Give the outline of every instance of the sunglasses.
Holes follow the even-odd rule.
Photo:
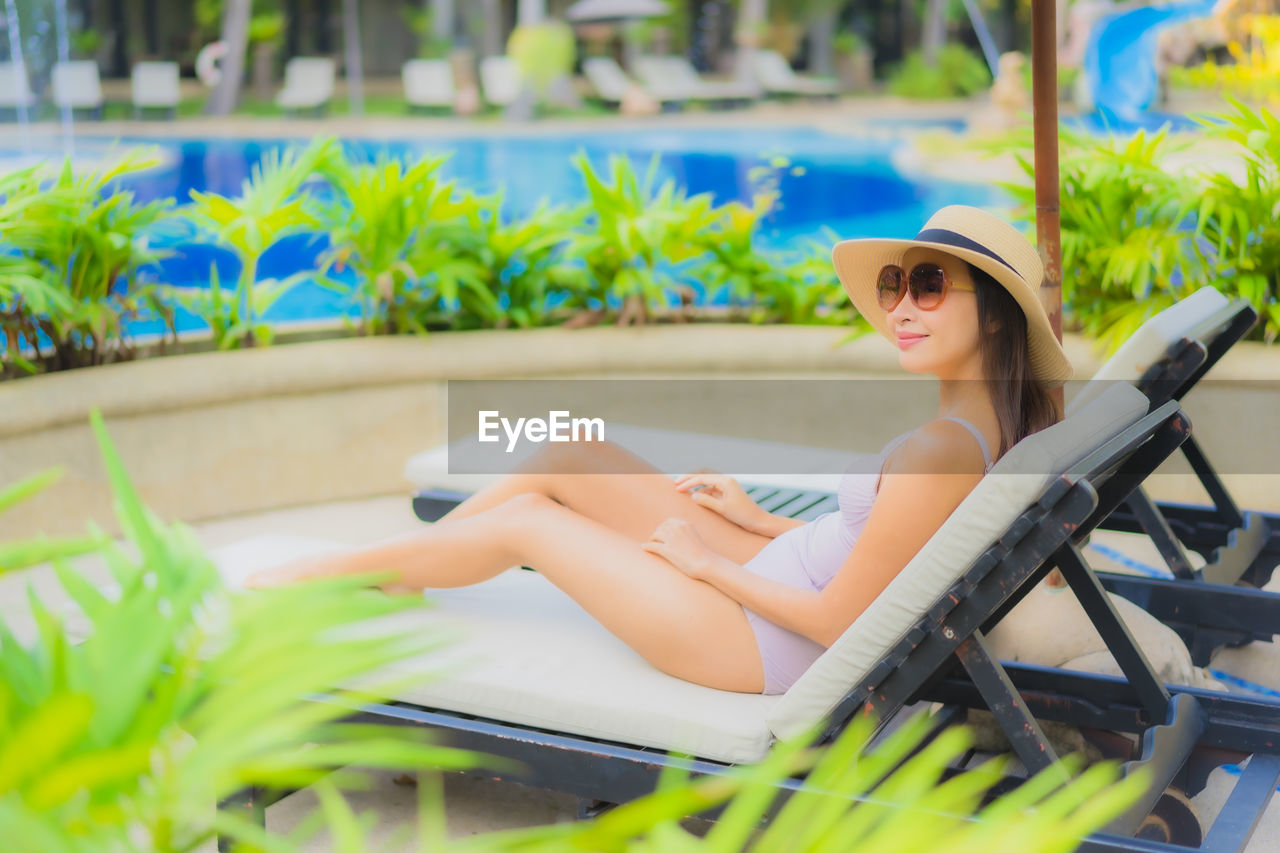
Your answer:
[[[877,301],[880,308],[886,312],[892,311],[901,301],[904,295],[909,292],[913,302],[919,309],[928,311],[939,308],[949,288],[973,292],[973,287],[953,281],[942,267],[935,263],[924,262],[912,267],[909,273],[896,265],[887,265],[880,271],[877,282]]]

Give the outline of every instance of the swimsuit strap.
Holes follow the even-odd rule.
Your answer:
[[[953,421],[966,427],[973,435],[977,439],[984,457],[987,470],[994,464],[993,463],[987,442],[982,433],[970,422],[962,418],[955,416],[944,416],[940,419]]]

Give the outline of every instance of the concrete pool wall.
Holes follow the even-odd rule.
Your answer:
[[[0,516],[0,540],[81,533],[88,519],[113,529],[110,492],[89,424],[89,411],[98,408],[143,499],[164,518],[197,521],[292,506],[409,492],[402,470],[408,457],[446,441],[446,380],[554,377],[885,378],[903,375],[893,349],[875,335],[841,344],[846,328],[693,324],[636,328],[546,329],[438,333],[425,337],[352,338],[276,346],[269,349],[163,357],[0,383],[0,486],[58,465],[66,471],[58,484]],[[1229,483],[1245,508],[1280,509],[1280,469],[1249,468],[1230,455],[1249,451],[1240,437],[1242,411],[1280,411],[1280,396],[1260,381],[1280,377],[1280,350],[1246,342],[1236,347],[1211,375],[1217,382],[1187,403],[1197,434],[1219,468],[1233,472]],[[1158,497],[1201,503],[1205,499],[1186,475],[1170,475],[1152,488]],[[856,435],[867,433],[854,451],[876,451],[882,440],[853,425],[833,423],[824,445],[843,448]],[[1092,375],[1099,363],[1086,340],[1068,334],[1065,345],[1080,379]],[[930,416],[923,410],[898,413],[908,426]],[[883,418],[875,400],[867,400],[867,417]],[[740,400],[744,413],[767,403]],[[743,437],[774,438],[751,435],[750,418],[744,418]],[[1189,471],[1180,461],[1169,470]]]

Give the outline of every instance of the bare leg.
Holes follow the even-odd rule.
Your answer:
[[[677,492],[670,477],[614,442],[548,445],[517,471],[473,495],[438,521],[446,524],[491,509],[520,494],[541,494],[636,541],[645,541],[660,522],[673,516],[693,523],[704,541],[716,552],[740,564],[752,558],[770,539],[747,531],[718,514],[693,502],[687,493]]]
[[[311,576],[386,571],[394,572],[393,584],[422,588],[443,588],[478,583],[520,563],[529,564],[576,601],[597,620],[656,667],[674,676],[720,689],[759,693],[763,688],[763,669],[752,630],[740,605],[709,584],[688,577],[661,558],[641,550],[634,540],[541,495],[526,494],[452,523],[429,526],[417,534],[357,552],[313,561],[301,577],[265,576],[263,585]]]

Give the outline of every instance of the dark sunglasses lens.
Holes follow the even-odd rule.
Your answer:
[[[935,308],[941,303],[945,291],[946,275],[943,269],[936,264],[922,263],[913,268],[910,274],[910,287],[913,299],[921,309],[928,310]]]
[[[887,311],[891,310],[900,300],[902,293],[904,273],[900,267],[890,265],[885,267],[881,270],[877,285],[877,295],[878,303],[881,309]]]

